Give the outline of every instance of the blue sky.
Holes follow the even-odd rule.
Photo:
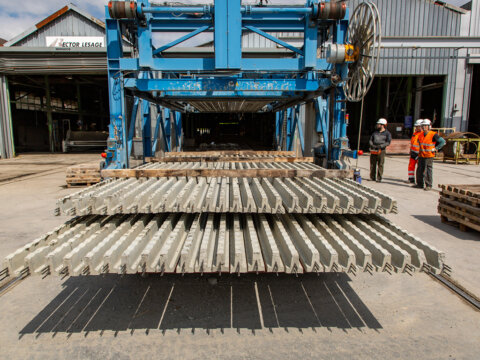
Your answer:
[[[69,0],[0,0],[0,37],[9,40],[69,3]],[[108,1],[106,0],[77,0],[74,3],[94,16],[102,20],[104,19],[104,7]],[[270,0],[270,4],[281,4],[304,3],[304,0]],[[179,0],[183,3],[208,3],[213,2],[210,0]],[[467,0],[448,0],[448,2],[458,6],[467,2]],[[258,0],[251,0],[243,2],[254,3],[258,3]]]

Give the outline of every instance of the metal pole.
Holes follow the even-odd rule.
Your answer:
[[[83,108],[81,98],[81,86],[77,81],[76,85],[77,97],[77,101],[78,107],[77,105],[78,111],[78,119],[83,125]]]
[[[329,168],[333,167],[332,165],[333,139],[334,139],[333,134],[334,124],[335,118],[334,114],[335,110],[335,87],[330,88],[329,100],[328,98],[329,104],[328,102],[329,108],[329,112],[328,135],[328,143],[327,164],[327,168]]]
[[[53,121],[51,103],[51,96],[49,83],[49,79],[48,75],[45,75],[45,82],[46,102],[46,106],[47,122],[49,134],[49,142],[50,152],[54,152],[53,128]]]
[[[364,98],[362,98],[361,105],[361,110],[359,126],[358,136],[357,143],[357,147],[356,149],[358,154],[359,149],[360,145],[361,133],[363,118],[363,112],[364,102]],[[358,162],[359,158],[357,154],[355,169],[358,169]]]

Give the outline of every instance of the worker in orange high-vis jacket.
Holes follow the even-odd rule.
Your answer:
[[[433,160],[436,154],[445,144],[445,140],[435,132],[431,130],[431,121],[428,119],[424,119],[422,123],[422,131],[418,137],[419,145],[419,156],[416,174],[416,183],[415,187],[422,188],[427,191],[432,189],[433,181]]]
[[[418,160],[419,152],[419,146],[418,137],[422,131],[422,125],[423,119],[417,119],[414,124],[414,131],[412,137],[411,136],[410,157],[408,167],[408,179],[410,183],[415,183],[415,168]]]

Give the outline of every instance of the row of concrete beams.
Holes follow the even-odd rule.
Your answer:
[[[397,211],[396,201],[390,197],[370,188],[361,185],[349,179],[293,178],[253,178],[166,177],[162,178],[136,178],[109,180],[65,197],[57,202],[56,214],[77,215],[99,214],[104,215],[143,213],[183,212],[187,213],[210,212],[220,213],[224,212],[241,213],[273,213],[277,214],[290,213],[372,214],[376,213],[383,214]]]
[[[444,268],[444,254],[433,247],[377,215],[321,215],[221,214],[206,213],[198,214],[166,214],[157,215],[125,215],[105,216],[93,215],[75,218],[39,239],[23,247],[5,259],[5,265],[10,276],[27,273],[42,275],[52,274],[67,275],[80,275],[110,273],[130,274],[139,273],[224,273],[271,272],[275,273],[332,272],[382,271],[393,272],[412,272],[424,270],[439,272]]]
[[[246,156],[238,155],[213,155],[203,156],[188,155],[184,156],[166,156],[159,158],[147,158],[146,161],[149,162],[192,162],[196,161],[205,162],[216,162],[220,161],[227,162],[291,162],[289,163],[306,162],[313,163],[314,161],[313,157],[296,157],[280,155],[276,156],[270,155],[261,156],[263,155]]]
[[[321,170],[323,168],[310,162],[271,162],[267,161],[257,162],[253,161],[237,162],[224,161],[208,162],[192,162],[188,161],[182,162],[160,162],[148,163],[140,166],[134,169],[214,169],[227,169],[231,170],[254,169],[280,169],[303,170]]]
[[[197,157],[201,156],[202,157],[206,156],[207,157],[215,156],[228,157],[232,156],[253,157],[262,157],[266,156],[277,157],[288,157],[290,158],[298,156],[295,151],[281,151],[259,150],[207,150],[205,151],[191,151],[169,152],[165,153],[163,157],[191,157],[189,156]],[[157,159],[161,160],[161,157]]]

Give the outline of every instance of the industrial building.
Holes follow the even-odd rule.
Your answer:
[[[109,120],[106,69],[105,24],[71,3],[7,42],[0,49],[0,154],[3,158],[13,156],[15,152],[34,151],[61,151],[68,130],[105,131]],[[480,32],[478,21],[480,10],[476,0],[462,9],[439,1],[421,0],[392,1],[377,0],[382,22],[382,50],[376,78],[365,100],[364,113],[366,120],[362,134],[362,145],[372,128],[374,120],[380,117],[387,117],[394,138],[409,138],[412,119],[427,117],[432,119],[435,127],[454,127],[458,131],[480,132],[480,125],[476,120],[480,112],[479,103],[470,99],[478,98],[480,64],[479,40]],[[255,33],[244,33],[241,46],[246,49],[264,49],[281,52],[277,44]],[[360,107],[359,103],[348,103],[349,123],[348,134],[352,142],[357,140]],[[272,33],[280,39],[294,46],[301,47],[303,43],[302,33]],[[304,154],[309,155],[317,140],[315,134],[306,134]],[[263,139],[273,137],[273,117],[262,126]],[[192,136],[194,131],[187,116],[184,120],[184,134]],[[271,142],[258,140],[254,145],[266,149],[272,146]],[[302,108],[300,119],[305,132],[310,130],[305,126],[305,113]],[[225,133],[237,134],[242,131],[231,127]],[[206,51],[210,49],[211,42],[198,45]],[[352,10],[360,1],[349,1]],[[192,56],[192,52],[183,49],[185,56]],[[214,129],[208,129],[207,133],[218,134]],[[253,109],[242,109],[247,115]],[[208,125],[208,120],[203,120],[202,125]],[[215,139],[203,136],[205,141]],[[301,144],[296,140],[296,148]]]
[[[108,102],[106,72],[105,24],[72,4],[61,9],[4,44],[0,49],[1,115],[1,125],[0,148],[2,157],[11,157],[16,152],[30,151],[55,152],[62,151],[62,143],[68,130],[105,130],[108,124]]]

